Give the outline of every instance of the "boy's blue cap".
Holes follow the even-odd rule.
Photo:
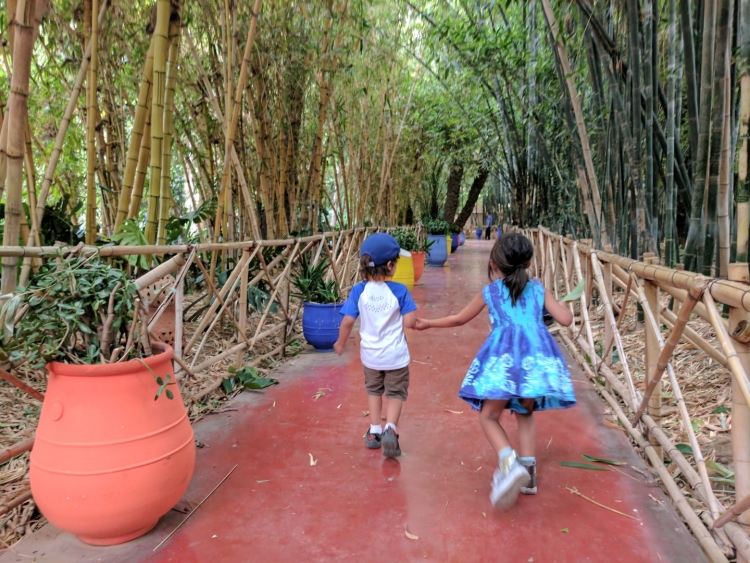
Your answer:
[[[360,256],[369,255],[372,260],[370,266],[372,267],[381,265],[396,259],[399,255],[400,251],[400,246],[393,236],[386,233],[374,233],[365,239],[361,247]]]

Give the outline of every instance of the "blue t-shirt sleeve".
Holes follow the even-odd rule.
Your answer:
[[[359,315],[358,303],[364,289],[364,282],[361,282],[352,287],[349,296],[340,310],[340,314],[343,315],[352,317],[356,319]]]
[[[396,282],[387,282],[388,286],[394,295],[398,299],[401,315],[405,315],[418,309],[417,308],[406,286]]]

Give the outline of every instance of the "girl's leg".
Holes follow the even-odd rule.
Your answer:
[[[484,400],[479,417],[482,428],[489,442],[498,455],[503,448],[510,447],[510,443],[504,430],[500,424],[500,418],[507,403],[507,400]]]
[[[534,399],[524,399],[522,402],[523,407],[529,412],[525,414],[516,413],[519,435],[519,453],[521,457],[535,457],[535,445],[536,441],[535,428],[535,424],[533,416]]]
[[[519,439],[520,445],[519,450],[520,456],[519,461],[525,467],[529,474],[529,483],[521,488],[522,493],[528,495],[532,495],[537,493],[537,478],[535,452],[535,424],[533,416],[534,399],[526,399],[522,401],[523,407],[529,412],[525,414],[516,413],[519,432]]]

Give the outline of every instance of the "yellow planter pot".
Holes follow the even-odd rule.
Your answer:
[[[452,243],[450,235],[446,236],[447,255],[450,256],[451,254],[451,249]]]
[[[411,292],[415,283],[414,278],[414,272],[413,259],[410,252],[402,250],[392,281],[404,284]]]

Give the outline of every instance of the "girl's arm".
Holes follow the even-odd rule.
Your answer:
[[[570,310],[566,305],[559,303],[548,289],[545,289],[545,293],[544,306],[549,314],[560,324],[564,326],[570,326],[573,320],[573,316]]]
[[[445,328],[461,326],[472,320],[484,309],[485,305],[484,298],[480,292],[472,300],[460,313],[442,318],[429,320],[420,318],[416,318],[416,330],[424,330],[430,328]]]

